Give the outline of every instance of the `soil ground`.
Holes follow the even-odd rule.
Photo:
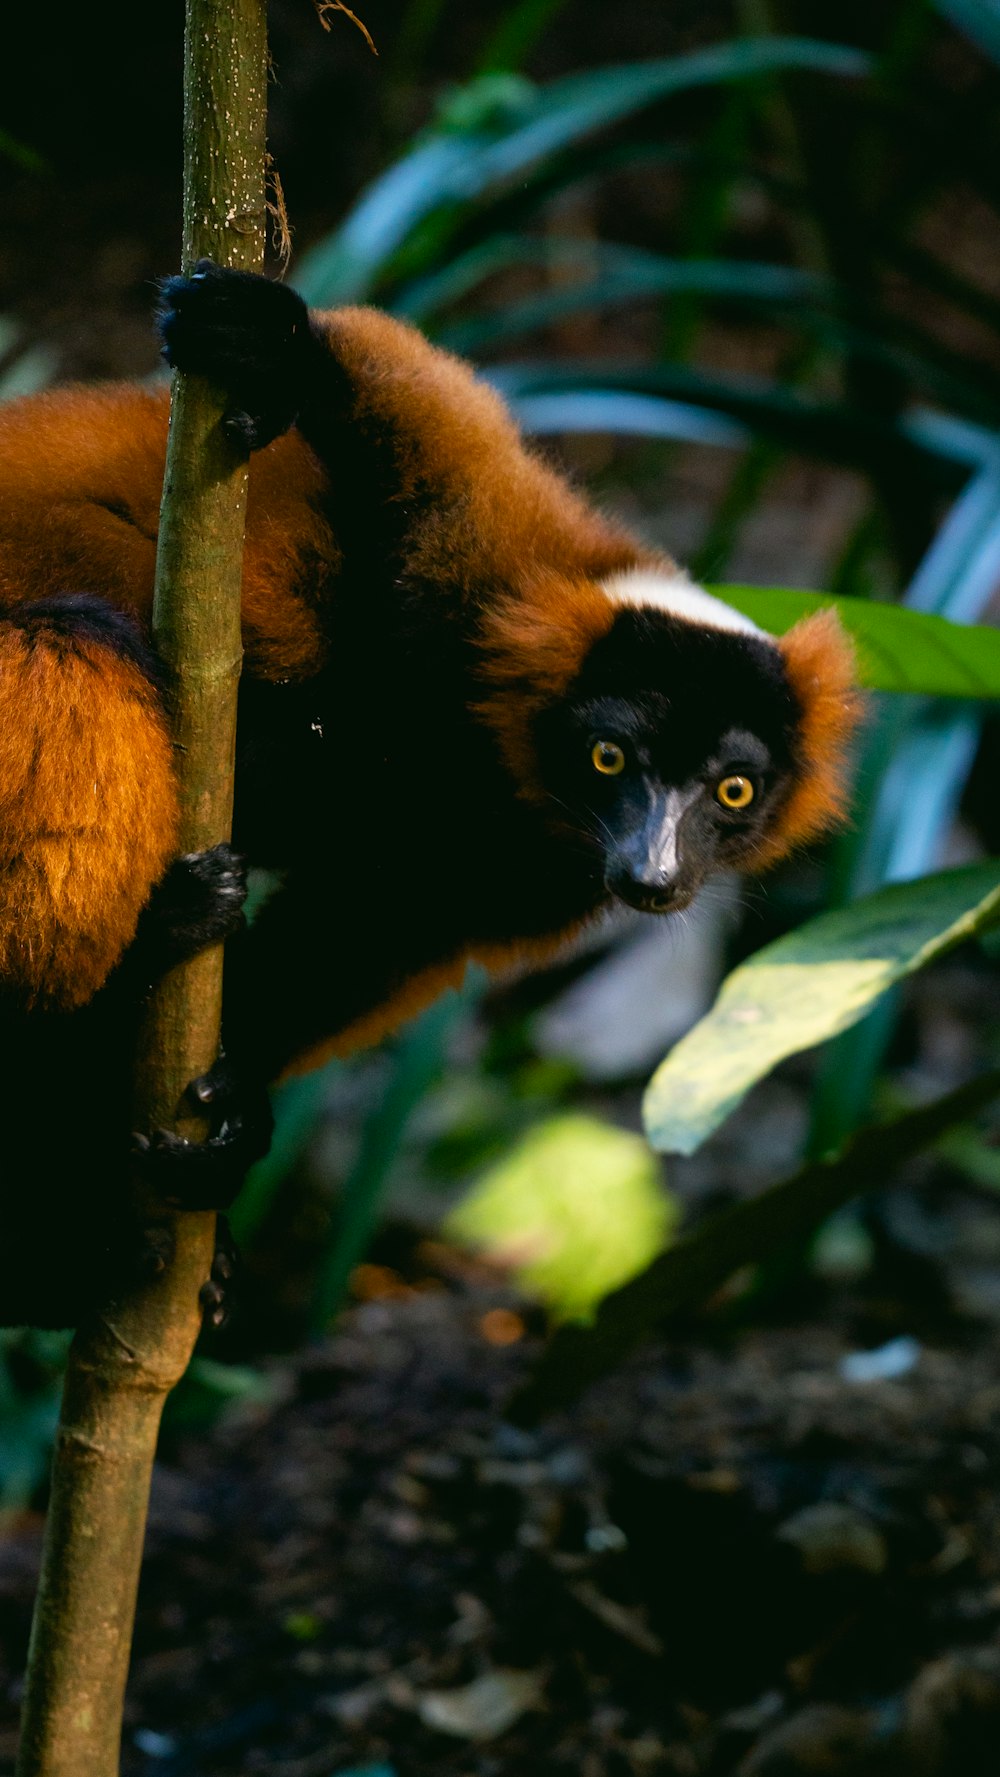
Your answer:
[[[851,1380],[851,1352],[915,1320],[909,1290],[830,1296],[822,1313],[769,1326],[727,1325],[725,1312],[644,1354],[557,1422],[529,1434],[505,1423],[501,1408],[533,1345],[530,1312],[476,1268],[434,1267],[433,1252],[414,1289],[386,1270],[393,1294],[355,1306],[331,1341],[270,1368],[271,1400],[174,1449],[157,1475],[127,1717],[124,1777],[334,1777],[359,1768],[374,1777],[511,1777],[546,1772],[760,1777],[812,1773],[970,1777],[995,1771],[1000,1732],[1000,1524],[995,1487],[1000,1438],[1000,1331],[919,1293],[925,1325],[905,1373],[885,1380]],[[0,1543],[0,1773],[13,1772],[16,1714],[42,1523],[29,1515]]]

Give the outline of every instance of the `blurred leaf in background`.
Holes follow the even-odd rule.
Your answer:
[[[479,1251],[512,1275],[520,1287],[541,1297],[556,1320],[587,1318],[608,1292],[643,1268],[670,1240],[679,1220],[679,1207],[661,1185],[658,1165],[643,1139],[590,1116],[564,1114],[549,1119],[526,1134],[503,1160],[486,1172],[445,1222],[445,1233]]]
[[[71,1338],[68,1333],[18,1329],[0,1329],[0,1515],[26,1507],[47,1474],[52,1442],[58,1420],[62,1388],[62,1371]]]
[[[857,50],[803,39],[777,39],[721,45],[684,56],[604,68],[568,76],[542,87],[507,75],[486,74],[448,98],[437,119],[414,148],[370,187],[334,235],[310,251],[296,268],[296,285],[311,303],[321,306],[369,298],[402,270],[410,275],[443,253],[471,206],[494,200],[550,159],[667,97],[702,87],[749,79],[777,69],[808,69],[834,75],[860,76],[871,68],[868,57]]]

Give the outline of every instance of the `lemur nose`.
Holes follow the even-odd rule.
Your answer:
[[[646,904],[648,911],[656,913],[669,911],[675,901],[675,895],[673,890],[655,892],[650,895]]]
[[[677,907],[679,899],[676,887],[672,883],[642,881],[623,871],[618,871],[609,877],[608,887],[615,896],[640,911],[654,913],[666,913]]]

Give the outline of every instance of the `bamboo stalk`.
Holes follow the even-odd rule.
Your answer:
[[[175,1254],[164,1275],[107,1304],[77,1334],[71,1350],[56,1445],[43,1561],[30,1647],[18,1777],[114,1777],[119,1770],[121,1725],[151,1472],[164,1400],[186,1369],[200,1326],[198,1290],[210,1271],[215,1219],[210,1214],[163,1215],[174,1237]],[[239,598],[247,471],[219,429],[220,397],[200,379],[175,376],[157,563],[153,638],[168,671],[182,804],[181,849],[197,851],[228,837],[231,821],[237,685],[240,665]],[[188,271],[202,255],[241,269],[259,270],[263,258],[267,49],[265,0],[187,0],[185,38],[184,197],[183,264]],[[186,1082],[212,1065],[218,1052],[222,951],[215,948],[169,974],[154,997],[139,1049],[136,1127],[166,1126],[199,1136],[204,1128],[179,1114]]]

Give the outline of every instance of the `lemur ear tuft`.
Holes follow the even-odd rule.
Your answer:
[[[850,744],[863,712],[863,702],[856,688],[856,663],[854,646],[834,610],[826,608],[798,622],[778,643],[799,712],[796,776],[786,804],[755,863],[772,864],[796,846],[830,831],[846,819],[848,761]]]

